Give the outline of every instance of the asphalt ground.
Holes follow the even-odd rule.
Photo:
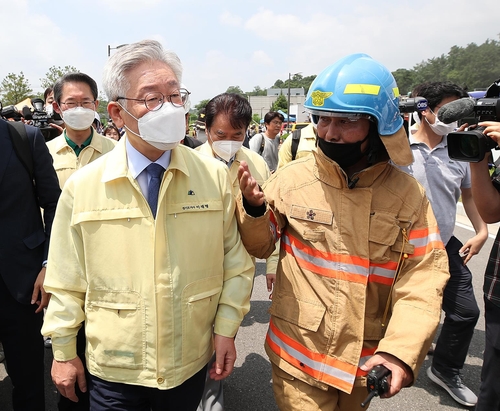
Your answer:
[[[265,263],[261,260],[257,260],[256,274],[251,301],[251,310],[245,317],[236,338],[238,356],[233,374],[224,381],[225,411],[277,411],[272,392],[271,379],[271,367],[263,346],[269,319],[268,309],[270,304],[265,283]],[[373,398],[369,409],[375,411],[389,410],[422,411],[466,410],[471,409],[457,403],[440,387],[430,381],[425,372],[432,360],[427,356],[419,375],[412,387],[403,389],[399,394],[390,399]],[[481,316],[475,329],[468,356],[462,373],[464,382],[477,394],[479,390],[480,376],[484,346],[484,320]],[[482,288],[484,271],[489,253],[493,243],[493,239],[498,229],[498,225],[489,226],[491,234],[481,253],[468,263],[473,275],[473,282],[476,296],[479,306],[483,310]],[[13,408],[10,399],[11,383],[2,362],[0,366],[0,411],[9,411]],[[46,411],[57,410],[56,401],[56,391],[50,379],[50,368],[52,360],[51,350],[47,349],[45,358],[46,368]],[[468,220],[459,209],[455,234],[460,240],[464,241],[473,235]]]

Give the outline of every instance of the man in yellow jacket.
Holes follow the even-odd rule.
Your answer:
[[[244,314],[248,311],[253,279],[253,264],[241,241],[235,216],[235,202],[226,166],[179,144],[185,134],[184,107],[187,95],[180,88],[182,68],[176,53],[164,50],[157,41],[145,40],[122,48],[107,61],[103,77],[104,89],[110,101],[108,111],[115,125],[126,128],[126,133],[113,151],[78,171],[65,184],[58,207],[54,227],[56,243],[50,250],[45,289],[52,294],[43,328],[44,335],[51,336],[54,355],[52,378],[62,394],[75,401],[75,382],[84,392],[89,386],[91,409],[137,409],[136,403],[147,409],[196,410],[202,394],[207,364],[215,348],[216,361],[210,372],[213,379],[225,379],[232,371],[236,357],[234,338]],[[76,354],[76,334],[83,321],[86,327],[88,379]],[[204,247],[196,250],[196,256],[190,251],[193,239],[205,238]]]
[[[66,123],[64,133],[46,143],[54,160],[54,167],[57,173],[61,188],[72,174],[77,170],[93,161],[114,148],[116,141],[98,134],[92,126],[98,105],[98,88],[96,82],[89,76],[83,73],[68,73],[55,82],[54,89],[54,101],[52,105],[55,112],[59,113]]]
[[[366,375],[373,367],[382,366],[391,372],[384,398],[392,396],[414,381],[436,331],[439,321],[443,289],[449,276],[446,255],[430,204],[417,181],[394,166],[391,161],[399,165],[409,164],[413,160],[398,107],[399,95],[395,80],[386,68],[365,54],[355,54],[344,58],[324,70],[311,85],[305,104],[316,126],[318,146],[310,156],[289,163],[270,178],[263,188],[275,222],[276,232],[281,234],[280,258],[271,309],[271,318],[265,346],[272,364],[274,394],[280,410],[316,411],[320,410],[351,411],[364,409],[360,405],[367,395]]]

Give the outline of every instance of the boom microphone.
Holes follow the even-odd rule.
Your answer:
[[[439,120],[446,124],[452,123],[468,116],[473,113],[475,105],[474,100],[469,98],[463,98],[461,99],[455,100],[444,105],[438,110],[437,116]]]

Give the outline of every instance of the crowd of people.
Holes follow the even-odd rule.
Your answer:
[[[500,221],[500,179],[496,172],[491,180],[486,159],[472,165],[449,158],[446,135],[459,127],[442,123],[437,114],[442,106],[467,96],[464,90],[452,83],[435,82],[416,85],[412,95],[426,98],[429,107],[417,114],[418,128],[408,135],[399,111],[398,87],[389,69],[365,54],[348,55],[325,68],[311,84],[305,103],[311,124],[293,133],[280,145],[283,115],[271,111],[264,116],[264,130],[251,133],[252,106],[240,95],[225,92],[210,99],[203,114],[205,141],[189,134],[190,91],[182,84],[182,65],[177,55],[152,39],[122,46],[106,63],[102,79],[111,122],[103,129],[95,112],[99,104],[97,82],[84,73],[67,73],[45,92],[46,109],[60,116],[52,125],[59,135],[47,142],[37,128],[0,120],[0,242],[0,335],[13,387],[13,410],[45,410],[43,366],[44,345],[53,351],[52,379],[59,393],[58,410],[155,410],[218,411],[224,409],[223,380],[232,373],[236,359],[235,336],[249,307],[256,259],[266,259],[266,281],[271,300],[269,326],[264,345],[271,364],[273,395],[279,410],[362,410],[367,391],[367,375],[376,368],[388,375],[382,398],[388,398],[414,383],[427,353],[434,355],[426,375],[459,403],[480,411],[500,409],[500,392],[496,377],[500,371],[500,288],[498,278],[500,233],[495,242],[485,276],[486,344],[479,396],[469,390],[460,375],[480,312],[473,293],[469,260],[481,250],[487,238],[487,223]],[[457,203],[460,198],[476,232],[464,245],[453,234]],[[500,122],[483,122],[484,134],[500,143]],[[442,309],[446,315],[434,348],[433,344]],[[204,240],[194,251],[193,238]]]

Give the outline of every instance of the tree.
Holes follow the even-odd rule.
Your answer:
[[[30,86],[28,81],[24,75],[22,71],[19,76],[13,73],[9,73],[3,80],[1,84],[0,91],[0,98],[3,106],[14,105],[33,95],[33,91]]]
[[[241,95],[246,96],[246,95],[239,86],[229,86],[226,91],[226,93],[233,93]]]
[[[65,74],[79,72],[74,66],[65,66],[63,69],[59,66],[52,66],[46,74],[44,78],[40,79],[42,88],[45,89],[49,87],[53,87],[54,83]]]
[[[282,94],[280,94],[280,95],[274,103],[272,104],[271,109],[272,111],[276,111],[280,110],[284,112],[287,112],[288,110],[288,102],[284,95]]]
[[[254,86],[254,90],[246,93],[249,96],[266,96],[267,94],[267,89],[263,89],[259,86]]]
[[[416,85],[413,78],[413,71],[405,69],[399,69],[392,73],[398,86],[401,95],[405,95],[412,91],[414,85]]]
[[[107,121],[109,118],[107,107],[108,103],[107,99],[103,93],[101,92],[98,97],[99,103],[99,105],[97,109],[97,112],[102,120],[104,117]]]
[[[208,99],[204,99],[206,100],[201,100],[196,106],[195,104],[195,108],[198,112],[203,109],[204,109],[210,100]]]
[[[258,124],[259,124],[261,119],[259,114],[253,114],[252,119],[252,121]]]

